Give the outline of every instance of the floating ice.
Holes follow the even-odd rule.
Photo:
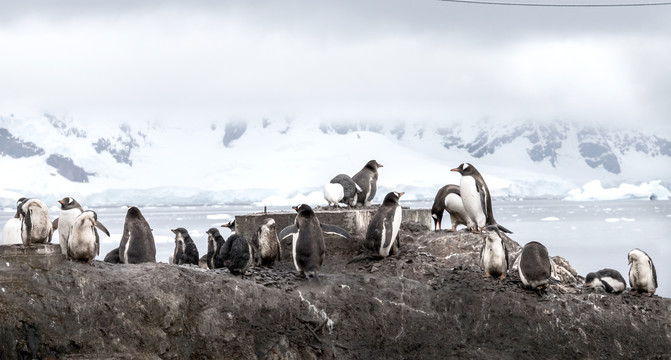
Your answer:
[[[541,219],[541,221],[559,221],[560,219],[556,217],[548,217]]]

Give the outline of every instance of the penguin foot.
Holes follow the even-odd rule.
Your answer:
[[[501,279],[505,279],[506,278],[506,274],[504,274],[506,273],[502,274],[497,278]]]
[[[490,278],[491,276],[492,275],[488,272],[487,271],[483,277],[484,278]]]

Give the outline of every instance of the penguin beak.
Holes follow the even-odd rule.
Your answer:
[[[378,168],[383,167],[385,167],[383,165],[378,163]]]
[[[450,170],[454,172],[458,172],[461,171],[457,168],[454,168]]]
[[[171,233],[172,231],[174,234],[178,234],[177,233],[176,229],[171,229]]]
[[[399,198],[405,194],[405,192],[400,192],[399,194]]]
[[[297,211],[297,207],[295,206],[292,207],[293,210]]]
[[[226,227],[227,228],[230,226],[228,224],[224,224],[222,225],[220,226],[222,227]]]
[[[61,200],[59,200],[58,203],[62,205],[65,203]]]

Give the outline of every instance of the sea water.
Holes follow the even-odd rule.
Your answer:
[[[574,266],[581,275],[604,268],[618,269],[628,283],[628,269],[627,256],[629,251],[635,248],[643,250],[653,259],[657,273],[659,287],[656,294],[671,298],[671,201],[652,201],[630,200],[577,202],[556,200],[530,200],[508,201],[499,200],[492,203],[496,221],[514,232],[510,237],[522,245],[530,241],[538,241],[546,246],[551,256],[563,256]],[[230,233],[229,229],[220,227],[238,215],[263,211],[263,207],[248,205],[216,205],[212,206],[161,206],[139,207],[152,228],[157,248],[157,262],[167,262],[174,249],[174,235],[170,230],[180,227],[186,228],[195,242],[201,256],[207,252],[207,230],[212,227],[218,228],[225,239]],[[96,259],[101,261],[108,252],[118,246],[123,230],[126,207],[95,208],[99,221],[109,229],[111,238],[100,232],[101,240],[100,254]],[[413,208],[430,208],[430,202],[400,202],[404,205]],[[5,209],[0,215],[0,223],[4,225],[13,214],[12,209]],[[268,207],[268,211],[293,211],[288,207]],[[50,209],[52,219],[58,216],[58,209]],[[57,231],[52,241],[58,244]]]

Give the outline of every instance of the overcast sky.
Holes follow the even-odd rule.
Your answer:
[[[2,1],[0,7],[0,115],[49,112],[92,121],[113,118],[136,120],[208,121],[232,118],[289,117],[296,119],[373,119],[459,121],[525,119],[554,119],[645,124],[662,128],[671,121],[671,6],[600,8],[538,8],[465,4],[426,0],[180,1]],[[576,3],[629,2],[625,0],[572,0]]]

